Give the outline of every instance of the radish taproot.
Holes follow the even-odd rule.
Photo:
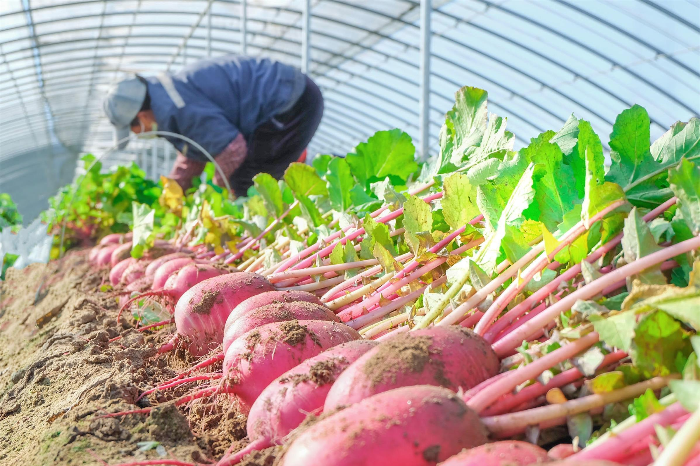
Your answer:
[[[249,297],[267,291],[271,291],[275,288],[262,276],[254,273],[241,272],[216,276],[203,281],[192,287],[181,296],[175,307],[174,316],[178,334],[158,351],[163,352],[174,348],[178,340],[182,340],[190,353],[195,356],[203,356],[223,342],[224,326],[227,318],[232,309]]]
[[[319,415],[322,411],[325,398],[332,384],[340,373],[349,365],[375,346],[376,342],[369,340],[355,340],[331,348],[287,371],[266,387],[252,406],[247,419],[247,435],[250,442],[245,448],[228,457],[222,458],[218,466],[237,464],[247,454],[284,442],[286,436],[300,425],[309,414]]]
[[[334,322],[313,320],[301,321],[294,320],[267,324],[250,331],[240,337],[231,344],[225,354],[223,368],[225,391],[236,395],[240,402],[243,410],[249,409],[261,393],[274,379],[308,359],[317,355],[327,349],[349,341],[362,339],[357,332],[346,325]]]
[[[456,391],[460,389],[467,390],[496,375],[499,369],[499,361],[487,342],[470,330],[456,326],[449,327],[433,327],[408,333],[399,334],[383,342],[360,358],[341,374],[329,392],[324,409],[329,411],[338,407],[355,403],[376,394],[400,387],[414,385],[432,385],[441,386]]]
[[[269,323],[296,320],[322,320],[340,322],[340,319],[329,309],[325,306],[303,301],[297,301],[293,302],[280,302],[259,307],[236,320],[230,325],[225,328],[223,344],[223,350],[225,353],[231,343],[244,334],[253,329]]]
[[[101,246],[105,246],[111,244],[120,244],[127,240],[131,240],[133,233],[131,232],[125,233],[127,234],[117,233],[109,234],[102,238],[98,244]]]
[[[425,385],[398,388],[372,396],[348,408],[333,414],[315,424],[292,441],[282,460],[282,466],[305,466],[313,464],[328,466],[367,466],[381,464],[388,466],[428,466],[444,460],[464,449],[478,446],[487,443],[487,433],[476,414],[453,392],[445,388]]]
[[[538,446],[526,442],[512,440],[514,441],[501,441],[483,445],[463,451],[458,454],[439,464],[439,466],[525,466],[547,462],[549,459],[546,451]]]

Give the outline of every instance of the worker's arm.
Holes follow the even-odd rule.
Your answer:
[[[180,109],[174,117],[173,126],[177,128],[179,133],[194,140],[212,155],[228,179],[243,162],[247,154],[247,144],[239,130],[228,121],[219,107],[205,99],[196,103],[188,104]],[[175,180],[185,189],[189,188],[192,184],[191,179],[201,174],[208,159],[205,155],[190,145],[184,144],[182,148],[182,154],[178,154],[171,176]],[[217,185],[221,186],[225,185],[218,170],[216,170],[214,180]]]
[[[247,144],[241,133],[219,154],[214,157],[214,158],[227,180],[243,162],[247,155]],[[188,158],[178,152],[174,165],[169,177],[177,182],[184,190],[189,189],[192,185],[192,180],[196,177],[200,176],[204,169],[206,163],[196,160]],[[226,184],[222,179],[220,171],[215,169],[214,183],[223,188]]]

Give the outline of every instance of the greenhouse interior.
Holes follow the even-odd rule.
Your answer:
[[[523,466],[542,463],[565,466],[700,466],[700,139],[700,0],[0,0],[0,465],[349,466]]]

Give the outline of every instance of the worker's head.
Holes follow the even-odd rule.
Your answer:
[[[155,121],[150,105],[150,100],[145,79],[139,76],[131,76],[121,81],[111,88],[104,102],[104,109],[110,121],[115,127],[116,140],[121,141],[129,136],[129,131],[137,133],[152,131]],[[127,146],[128,140],[119,143],[120,150]]]

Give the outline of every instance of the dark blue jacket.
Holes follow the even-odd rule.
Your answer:
[[[230,55],[200,61],[176,73],[147,78],[151,106],[159,130],[172,132],[191,138],[215,157],[240,133],[248,140],[256,128],[273,117],[290,109],[305,90],[305,76],[296,68],[266,59],[258,59]],[[179,139],[166,137],[186,157],[201,161],[208,160],[202,153]]]

